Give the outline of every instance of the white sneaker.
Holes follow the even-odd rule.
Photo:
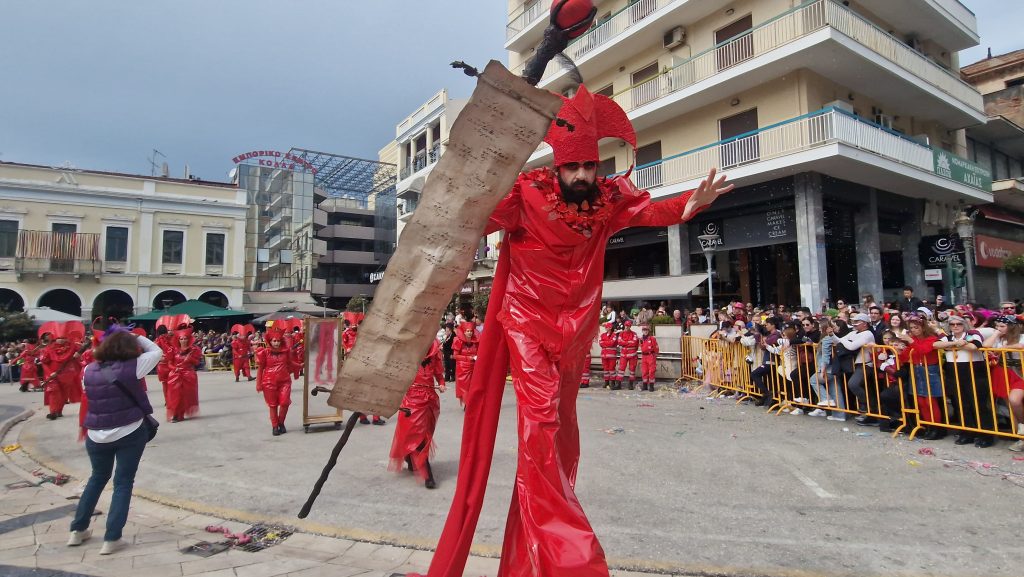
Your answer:
[[[68,542],[67,541],[67,546],[76,546],[80,545],[91,537],[92,533],[91,529],[87,529],[80,531],[71,531]]]
[[[787,407],[786,408],[782,408],[779,412],[781,414],[786,414],[790,413],[791,409]]]
[[[804,415],[805,411],[801,408],[797,407],[798,408],[793,408],[791,412],[788,414],[793,415]]]
[[[828,415],[827,420],[831,421],[844,422],[848,419],[845,415]]]
[[[114,541],[104,541],[104,542],[99,552],[100,555],[108,555],[116,552],[122,549],[126,546],[126,542],[122,539]]]
[[[823,417],[827,416],[827,412],[822,409],[816,409],[807,413],[808,416],[817,417]]]
[[[806,404],[809,403],[809,399],[802,397],[798,397],[794,399],[794,402],[802,404]]]
[[[825,400],[822,400],[817,403],[816,402],[816,406],[821,407],[825,407],[829,406],[829,401]]]
[[[1008,450],[1015,452],[1024,452],[1024,440],[1019,440],[1015,442],[1015,443],[1008,447]]]

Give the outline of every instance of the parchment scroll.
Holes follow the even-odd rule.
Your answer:
[[[439,319],[454,292],[465,280],[473,261],[473,256],[492,211],[514,183],[520,170],[541,142],[563,101],[554,94],[531,86],[492,60],[478,79],[474,93],[452,127],[446,151],[428,177],[420,201],[377,288],[370,311],[361,324],[357,343],[345,362],[328,402],[333,407],[371,414],[392,416],[397,410],[437,332]]]

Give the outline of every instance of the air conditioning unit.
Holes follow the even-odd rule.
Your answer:
[[[825,104],[825,108],[831,107],[837,109],[842,110],[848,113],[853,114],[854,110],[852,104],[844,100],[835,100]]]
[[[875,114],[875,123],[888,129],[892,130],[892,117],[888,115],[882,114]]]
[[[678,26],[666,32],[663,37],[663,46],[667,49],[671,49],[685,44],[686,40],[686,31],[682,26]]]

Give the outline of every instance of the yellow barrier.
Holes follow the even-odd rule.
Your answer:
[[[819,409],[835,414],[859,415],[893,424],[893,436],[907,431],[911,440],[927,427],[942,431],[953,430],[969,436],[999,436],[1024,439],[1024,380],[1021,376],[1019,357],[1024,351],[1017,349],[979,349],[971,362],[947,362],[945,353],[969,353],[955,349],[939,350],[939,365],[930,369],[927,365],[903,362],[894,346],[867,345],[855,354],[852,370],[839,370],[837,375],[819,369],[820,344],[806,344],[751,349],[728,341],[682,336],[682,378],[705,383],[715,395],[736,393],[741,399],[758,398],[777,414],[798,408],[808,411]],[[762,355],[767,355],[768,363],[762,363]]]

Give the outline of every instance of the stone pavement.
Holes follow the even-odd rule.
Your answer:
[[[18,448],[0,458],[0,577],[122,577],[126,576],[163,577],[205,576],[210,577],[389,577],[395,572],[426,571],[432,552],[302,533],[293,534],[279,544],[254,553],[231,549],[204,559],[180,550],[202,541],[217,541],[219,536],[205,531],[206,526],[220,525],[238,534],[249,527],[245,524],[170,507],[134,497],[123,537],[131,545],[109,556],[99,556],[105,516],[100,514],[93,520],[93,538],[78,547],[66,547],[70,520],[75,510],[80,480],[74,479],[60,487],[41,480],[34,472],[53,474],[33,461]],[[496,574],[497,559],[472,557],[465,571],[466,577]],[[14,444],[21,424],[14,424],[8,436],[2,434],[12,423],[0,423],[0,436],[5,444]],[[109,485],[97,509],[103,513],[109,505]],[[612,572],[613,577],[637,577],[653,573]],[[31,487],[11,488],[7,486],[22,481],[32,483]]]

